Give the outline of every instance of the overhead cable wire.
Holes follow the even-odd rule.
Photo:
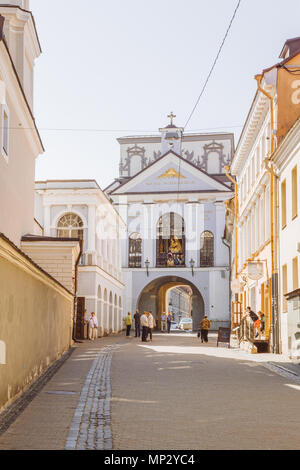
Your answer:
[[[235,9],[224,37],[220,46],[217,54],[212,66],[203,86],[199,96],[192,110],[184,127],[186,128],[188,125],[197,108],[200,101],[205,91],[211,76],[214,70],[219,58],[231,28],[242,0],[239,0],[237,5]]]
[[[80,132],[103,133],[123,133],[127,132],[146,133],[153,133],[160,134],[155,130],[130,129],[108,129],[86,128],[57,128],[45,127],[45,128],[37,126],[37,129],[42,132]],[[190,133],[194,133],[198,132],[216,130],[230,129],[241,128],[243,127],[242,123],[241,125],[235,125],[225,126],[227,125],[216,127],[206,128],[202,128],[190,130]],[[6,129],[13,130],[37,130],[33,127],[24,127],[20,126],[18,127],[5,127]],[[0,126],[0,130],[1,129],[5,128]]]

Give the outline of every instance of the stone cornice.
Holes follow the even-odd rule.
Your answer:
[[[123,290],[125,286],[122,282],[100,267],[95,265],[91,266],[85,266],[79,265],[78,268],[79,273],[92,272],[96,272],[110,282],[111,282],[117,287]]]
[[[0,41],[0,75],[6,86],[9,95],[15,108],[19,120],[22,125],[19,129],[23,131],[27,137],[32,149],[34,156],[36,157],[44,152],[42,141],[35,123],[35,120],[25,95],[17,73],[9,53],[8,47],[4,41]]]
[[[269,111],[269,103],[267,97],[258,91],[255,96],[248,115],[243,129],[241,135],[231,166],[231,174],[235,176],[239,174],[252,149],[258,135]],[[272,89],[272,87],[264,87],[269,93]]]
[[[12,25],[16,28],[20,27],[24,28],[27,23],[28,27],[28,32],[32,42],[32,46],[35,56],[38,57],[42,52],[34,18],[31,12],[23,9],[20,7],[12,5],[0,5],[0,14],[4,15],[10,19]]]

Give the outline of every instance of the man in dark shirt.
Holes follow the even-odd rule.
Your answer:
[[[136,310],[136,312],[134,316],[135,324],[135,337],[139,337],[141,336],[141,332],[140,317],[141,317],[139,311],[140,310]]]
[[[254,324],[259,318],[257,314],[254,314],[256,313],[252,311],[250,307],[247,307],[247,311],[248,317],[249,315],[252,320]]]

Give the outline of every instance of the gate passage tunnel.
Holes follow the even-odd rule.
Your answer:
[[[190,311],[192,315],[193,323],[193,330],[196,331],[204,315],[204,302],[201,293],[195,285],[189,281],[183,278],[175,276],[164,276],[159,278],[158,278],[151,282],[142,290],[137,303],[137,307],[140,312],[148,311],[152,311],[153,315],[156,319],[157,327],[161,329],[161,315],[165,312],[172,311],[172,306],[169,305],[170,299],[170,291],[175,288],[184,288],[184,290],[190,297],[191,306],[190,307]]]

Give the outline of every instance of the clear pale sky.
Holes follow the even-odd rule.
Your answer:
[[[119,153],[117,137],[157,132],[159,128],[167,123],[167,116],[171,110],[177,115],[175,124],[183,127],[199,94],[232,16],[237,0],[107,0],[31,0],[31,8],[35,17],[43,52],[36,64],[35,87],[35,114],[46,151],[37,161],[36,179],[96,179],[103,189],[118,175]],[[213,132],[226,131],[236,132],[236,143],[257,86],[252,76],[278,61],[278,56],[286,39],[300,36],[300,0],[243,0],[219,61],[202,100],[186,131],[209,129]],[[87,129],[91,131],[69,131],[56,129]],[[103,129],[107,132],[93,132],[92,129]]]

